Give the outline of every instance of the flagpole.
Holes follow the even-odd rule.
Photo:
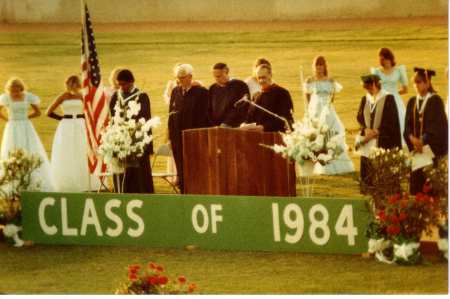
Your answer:
[[[80,6],[81,22],[81,26],[82,30],[81,32],[83,41],[82,44],[83,49],[84,53],[87,53],[86,50],[85,28],[85,23],[86,25],[85,18],[85,4],[84,0],[80,0]],[[88,191],[91,192],[92,190],[92,183],[91,178],[92,174],[90,171],[89,166],[88,169]],[[83,96],[83,107],[85,104],[84,93]],[[86,63],[89,63],[87,60]]]

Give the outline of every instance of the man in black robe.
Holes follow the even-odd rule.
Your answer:
[[[123,192],[126,193],[154,193],[154,188],[150,163],[150,155],[153,154],[153,143],[149,143],[144,149],[144,154],[140,157],[127,161],[127,166],[125,172],[125,180],[122,174],[114,175],[114,182],[115,190],[119,190],[118,183],[122,184],[123,179],[124,179]],[[111,98],[110,105],[111,116],[113,117],[116,113],[115,107],[117,102],[122,107],[122,111],[132,102],[136,102],[140,104],[140,110],[138,114],[132,118],[136,120],[143,118],[147,121],[151,118],[150,100],[148,96],[145,92],[141,92],[138,88],[134,87],[134,77],[131,71],[124,69],[119,72],[117,76],[118,85],[121,86],[119,90],[115,92]]]
[[[404,137],[410,151],[421,152],[424,146],[429,145],[435,156],[434,159],[435,165],[440,158],[447,155],[448,147],[448,122],[443,102],[439,95],[436,94],[431,84],[431,77],[435,75],[434,71],[421,68],[414,68],[415,73],[414,78],[414,83],[417,95],[410,98],[407,105]],[[412,172],[410,180],[410,193],[415,194],[422,191],[426,179],[422,168]]]
[[[246,123],[256,123],[258,129],[268,132],[284,132],[292,129],[293,117],[293,104],[289,91],[272,82],[272,76],[271,67],[263,64],[256,69],[256,75],[258,82],[261,86],[262,92],[254,96],[254,100],[256,104],[268,110],[274,114],[271,114],[252,105],[248,106],[248,112],[246,120]]]
[[[363,143],[366,143],[376,138],[378,148],[391,149],[396,147],[401,148],[401,136],[400,123],[398,119],[398,114],[394,96],[381,89],[380,78],[376,75],[362,76],[363,86],[368,93],[362,97],[358,111],[357,120],[361,129],[360,135],[364,137]],[[366,194],[369,188],[373,187],[372,176],[374,170],[369,159],[365,157],[361,157],[360,164],[360,185],[361,193]]]
[[[249,97],[249,90],[247,84],[243,81],[236,79],[229,79],[229,69],[227,65],[223,63],[218,63],[213,66],[213,73],[216,83],[212,84],[209,89],[209,108],[208,106],[210,123],[213,126],[236,127],[240,125],[245,119],[246,115],[246,111],[244,107],[240,105],[235,105],[236,102],[245,96]]]
[[[181,64],[176,67],[175,71],[178,83],[178,86],[174,88],[171,94],[169,110],[169,119],[168,123],[169,131],[169,137],[177,170],[179,188],[181,193],[184,193],[183,164],[183,154],[182,131],[189,129],[208,127],[208,90],[202,86],[192,85],[192,79],[193,69],[191,65],[187,64]],[[188,157],[194,159],[196,157]]]

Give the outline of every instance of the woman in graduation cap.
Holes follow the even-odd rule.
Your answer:
[[[362,97],[357,116],[357,120],[361,129],[362,143],[365,144],[375,139],[375,146],[379,148],[390,149],[402,146],[401,138],[400,123],[398,117],[397,107],[394,96],[381,88],[381,84],[379,76],[375,75],[367,75],[361,77],[364,88],[368,93]],[[371,176],[373,171],[368,158],[361,156],[360,174],[361,178],[360,183],[361,193],[366,193],[368,187],[372,187]]]
[[[395,101],[397,108],[401,131],[402,133],[404,130],[405,108],[403,100],[402,95],[407,93],[408,79],[405,65],[397,65],[393,52],[388,48],[381,48],[378,53],[380,67],[376,68],[374,67],[370,69],[371,74],[377,75],[380,79],[382,88],[394,95]],[[406,145],[405,140],[402,139],[402,145],[405,146]]]
[[[445,108],[441,97],[437,95],[431,84],[431,78],[436,75],[434,71],[416,67],[414,70],[415,73],[413,77],[414,85],[417,95],[410,98],[407,105],[405,125],[404,137],[410,150],[416,152],[421,152],[424,146],[429,145],[435,157],[434,159],[435,163],[440,158],[447,155],[448,145],[448,121],[445,112]],[[410,193],[415,194],[422,191],[426,179],[421,168],[412,172],[410,180]]]

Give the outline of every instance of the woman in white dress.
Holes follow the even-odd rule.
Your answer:
[[[46,115],[60,121],[56,130],[53,142],[51,160],[51,172],[56,191],[63,192],[80,192],[89,190],[98,186],[97,178],[90,175],[88,168],[87,149],[87,142],[85,122],[83,111],[83,105],[81,91],[81,83],[79,77],[74,75],[69,77],[65,82],[66,88],[66,92],[57,97],[47,110]],[[60,106],[65,114],[63,116],[56,114],[55,111]]]
[[[308,117],[317,118],[327,123],[330,129],[341,136],[341,141],[344,148],[348,149],[345,140],[345,128],[338,116],[333,105],[334,95],[342,90],[342,85],[341,85],[333,79],[328,77],[328,73],[326,61],[323,56],[317,56],[313,62],[313,68],[314,76],[308,78],[304,85],[305,96],[308,102],[307,113],[308,111]],[[316,163],[314,171],[315,174],[324,174],[331,175],[352,172],[354,172],[354,166],[346,150],[332,162],[324,166]]]
[[[400,128],[403,135],[405,125],[405,116],[406,110],[405,105],[401,96],[402,95],[407,93],[408,79],[405,65],[400,65],[396,66],[395,58],[393,52],[387,48],[381,48],[378,53],[380,66],[379,68],[372,67],[370,70],[371,73],[379,76],[381,80],[381,84],[382,88],[394,96],[396,104],[400,123]],[[403,147],[407,147],[403,137],[402,136],[402,143]]]
[[[271,66],[270,62],[267,59],[263,58],[257,58],[255,62],[253,68],[253,72],[252,76],[248,77],[244,81],[247,85],[248,86],[251,98],[252,99],[256,94],[261,92],[261,87],[257,80],[255,73],[258,66],[263,64],[268,65],[270,68]]]
[[[42,162],[41,166],[32,173],[31,178],[31,183],[34,187],[39,186],[38,190],[47,191],[52,191],[54,190],[51,178],[49,161],[43,145],[39,137],[30,120],[32,118],[40,117],[41,113],[39,107],[40,99],[35,95],[26,91],[25,85],[21,79],[17,78],[10,78],[6,84],[5,89],[5,93],[0,96],[0,118],[7,121],[4,131],[1,145],[0,158],[5,160],[8,156],[8,153],[12,150],[21,148],[30,154],[34,154],[39,156]],[[7,113],[7,117],[3,112],[6,107]],[[31,106],[32,112],[29,112]]]

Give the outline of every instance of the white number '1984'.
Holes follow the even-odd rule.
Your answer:
[[[309,229],[309,236],[313,243],[320,246],[327,244],[330,238],[330,229],[328,225],[329,215],[327,208],[319,203],[311,207],[308,214],[310,224]],[[292,231],[287,231],[284,237],[284,241],[291,244],[294,244],[300,241],[303,235],[305,221],[301,207],[296,204],[290,203],[284,209],[282,215],[283,222],[286,227]],[[358,234],[358,231],[353,222],[353,210],[352,205],[344,205],[335,224],[335,231],[337,235],[347,236],[348,246],[355,246],[355,238]],[[274,242],[281,242],[280,215],[278,203],[272,203],[273,232],[274,234]],[[318,231],[322,231],[319,235]]]

